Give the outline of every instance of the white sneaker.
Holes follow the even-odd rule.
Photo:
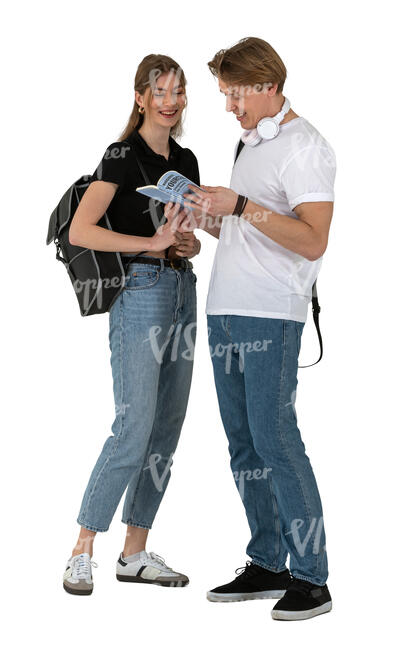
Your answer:
[[[154,584],[169,587],[184,587],[190,582],[186,575],[176,572],[166,565],[164,559],[152,552],[142,551],[133,555],[124,558],[121,552],[117,562],[116,573],[116,578],[121,581]]]
[[[68,592],[75,595],[89,595],[93,592],[92,566],[98,567],[98,564],[91,559],[89,553],[82,553],[80,554],[69,558],[63,577],[63,587]]]

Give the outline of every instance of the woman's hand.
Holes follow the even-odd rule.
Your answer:
[[[187,216],[181,208],[179,203],[170,202],[165,205],[164,214],[167,219],[167,222],[159,227],[151,238],[150,247],[150,251],[160,251],[166,249],[170,246],[174,246],[180,241],[178,231],[183,221]]]

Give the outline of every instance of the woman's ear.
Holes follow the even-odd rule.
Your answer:
[[[143,95],[142,95],[137,91],[135,91],[135,100],[139,107],[144,107],[143,99],[144,99]]]

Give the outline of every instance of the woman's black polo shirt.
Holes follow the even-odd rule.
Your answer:
[[[90,182],[98,180],[113,182],[119,185],[107,211],[108,216],[113,230],[122,234],[150,237],[154,234],[158,225],[157,220],[150,211],[150,199],[136,191],[136,187],[142,186],[147,184],[142,175],[133,153],[134,149],[149,178],[150,184],[156,184],[164,172],[171,170],[178,171],[198,185],[200,184],[199,172],[197,158],[190,149],[181,147],[170,135],[169,140],[170,154],[168,160],[162,155],[156,153],[149,147],[136,128],[126,141],[113,143],[108,146],[97,168],[91,177]],[[163,204],[158,212],[163,213]]]

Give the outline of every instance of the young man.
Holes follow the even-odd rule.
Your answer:
[[[210,284],[207,303],[210,348],[221,416],[228,440],[233,474],[243,501],[251,532],[247,553],[252,559],[234,581],[207,592],[208,599],[214,601],[235,601],[259,598],[281,598],[272,611],[273,619],[300,620],[330,611],[332,603],[326,583],[328,572],[321,501],[314,475],[299,432],[294,406],[297,383],[298,356],[312,290],[327,245],[334,198],[335,156],[329,144],[308,121],[295,113],[282,93],[287,73],[282,60],[269,44],[259,38],[246,38],[229,49],[218,52],[208,64],[226,98],[226,110],[234,113],[244,130],[241,138],[245,144],[233,169],[230,188],[202,186],[204,192],[185,196],[199,204],[193,212],[197,225],[219,239]],[[285,564],[288,553],[290,557],[290,573]]]

